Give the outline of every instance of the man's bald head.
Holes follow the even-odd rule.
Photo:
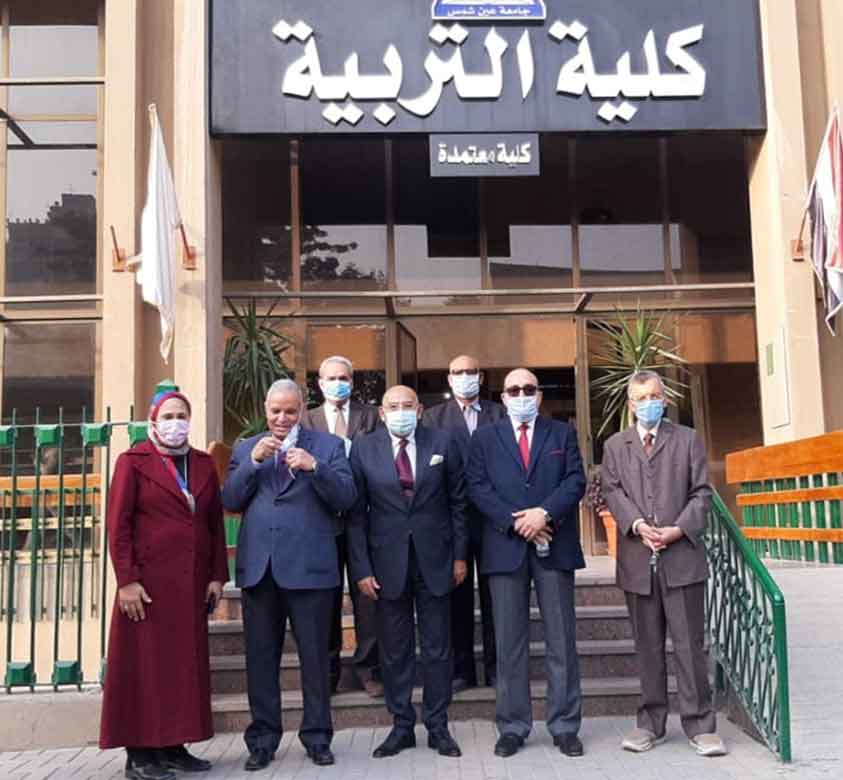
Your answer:
[[[516,385],[521,386],[525,384],[530,384],[538,386],[538,379],[534,373],[525,368],[516,368],[507,374],[504,383],[504,388]]]
[[[479,372],[480,366],[478,359],[469,355],[460,355],[453,358],[449,365],[449,372],[453,374],[466,371],[470,371]]]
[[[385,408],[392,406],[396,408],[413,408],[407,404],[412,404],[418,407],[418,398],[415,390],[407,386],[401,385],[397,385],[388,389],[384,394],[381,405]]]
[[[511,409],[507,401],[513,401],[517,404],[528,403],[521,400],[515,401],[515,399],[535,398],[536,405],[532,414],[535,414],[542,401],[542,395],[536,375],[528,369],[522,367],[509,372],[504,381],[504,390],[502,394],[502,401],[512,416],[515,405]]]

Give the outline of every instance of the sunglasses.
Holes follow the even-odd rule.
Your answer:
[[[531,384],[527,384],[522,386],[514,385],[505,388],[505,393],[511,397],[516,397],[523,393],[526,396],[535,396],[539,389],[537,385]]]

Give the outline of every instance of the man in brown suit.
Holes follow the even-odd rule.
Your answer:
[[[336,435],[346,440],[346,454],[350,451],[351,441],[357,436],[372,432],[378,424],[378,406],[369,406],[350,399],[353,386],[353,364],[347,357],[332,356],[323,360],[319,369],[319,387],[325,401],[322,405],[304,412],[301,419],[302,427]],[[354,673],[359,683],[372,698],[383,696],[383,685],[380,679],[378,649],[375,628],[374,605],[369,599],[361,598],[357,585],[349,579],[349,585],[355,621],[356,650],[352,662]],[[341,677],[342,611],[343,588],[342,583],[335,596],[330,642],[330,682],[332,692],[336,692]],[[336,538],[341,584],[348,559],[345,527]]]
[[[667,671],[665,652],[666,627],[673,641],[682,727],[697,753],[705,756],[722,755],[727,751],[717,733],[704,648],[704,599],[707,564],[703,537],[711,496],[704,445],[694,430],[663,419],[665,403],[663,383],[657,373],[645,370],[632,376],[628,384],[629,408],[637,423],[610,438],[605,445],[602,469],[603,496],[618,525],[617,582],[626,594],[639,661],[642,689],[636,728],[623,739],[622,748],[642,753],[665,739],[668,708]]]

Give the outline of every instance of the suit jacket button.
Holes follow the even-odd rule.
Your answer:
[[[531,485],[528,481],[526,484],[525,482],[525,487],[528,488],[532,487],[531,486]]]

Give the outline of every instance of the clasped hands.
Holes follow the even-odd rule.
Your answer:
[[[535,507],[511,513],[515,521],[513,527],[515,532],[529,542],[544,543],[549,543],[552,538],[553,532],[547,521],[547,515],[543,507]]]
[[[292,470],[313,471],[316,463],[315,458],[306,450],[294,446],[287,450],[284,456],[286,465]],[[265,436],[258,441],[253,448],[251,456],[254,461],[259,463],[275,455],[281,448],[282,444],[279,440],[272,436]]]
[[[654,552],[659,552],[663,550],[671,544],[679,540],[683,535],[682,529],[677,526],[654,527],[644,522],[638,524],[636,530],[643,544]]]

